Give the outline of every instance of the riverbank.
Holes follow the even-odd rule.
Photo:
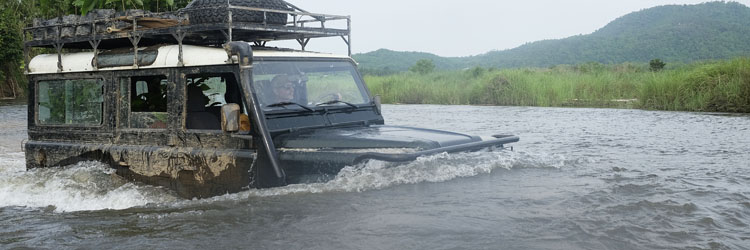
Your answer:
[[[385,76],[365,76],[365,80],[374,95],[380,95],[383,103],[428,104],[485,105],[560,107],[606,107],[663,110],[724,112],[750,113],[750,58],[738,58],[730,60],[703,62],[675,66],[656,72],[649,71],[647,65],[629,64],[607,65],[592,63],[572,66],[564,65],[541,69],[486,69],[478,67],[459,71],[441,71],[424,74],[409,72]]]

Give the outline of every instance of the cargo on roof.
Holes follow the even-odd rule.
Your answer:
[[[108,49],[129,48],[137,52],[146,47],[164,44],[212,46],[217,47],[232,41],[241,41],[250,42],[257,46],[265,46],[267,41],[288,40],[296,40],[304,52],[309,41],[314,38],[331,37],[341,37],[348,47],[348,55],[351,55],[351,24],[349,16],[309,13],[281,0],[268,0],[252,1],[256,6],[242,6],[236,4],[247,4],[247,0],[222,1],[204,0],[195,0],[189,7],[173,12],[156,13],[140,10],[130,10],[122,12],[111,10],[93,10],[85,16],[70,15],[46,20],[36,19],[31,27],[26,28],[24,33],[25,57],[28,61],[29,47],[53,48],[57,50],[58,58],[62,57],[63,49],[79,49],[90,50],[94,58],[98,57],[99,51]],[[65,69],[59,61],[56,72],[73,70],[77,71],[82,67]],[[140,64],[143,59],[134,60],[134,66],[145,66]],[[177,55],[179,65],[188,63],[179,61],[186,57]],[[87,57],[82,54],[72,56],[77,59]]]

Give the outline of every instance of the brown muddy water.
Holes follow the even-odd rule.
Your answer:
[[[84,248],[275,249],[750,249],[750,115],[741,115],[606,109],[413,105],[383,105],[387,124],[424,127],[482,135],[505,133],[519,135],[522,141],[513,144],[513,150],[498,150],[428,156],[409,163],[396,166],[376,161],[348,167],[328,183],[302,184],[263,190],[253,190],[201,200],[183,200],[163,188],[122,181],[105,166],[94,161],[57,168],[26,170],[21,145],[26,136],[26,108],[20,105],[0,105],[0,248]]]

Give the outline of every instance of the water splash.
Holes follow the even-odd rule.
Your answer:
[[[505,150],[482,150],[474,152],[455,153],[451,154],[445,153],[421,157],[414,161],[406,163],[395,163],[372,160],[357,165],[344,167],[331,181],[319,183],[294,184],[282,187],[266,189],[256,189],[207,199],[188,201],[178,204],[178,206],[200,203],[204,204],[218,201],[245,200],[254,197],[265,197],[304,193],[353,192],[359,192],[382,189],[397,185],[430,182],[444,182],[459,178],[488,174],[499,169],[510,170],[516,168],[549,168],[558,169],[573,161],[566,160],[564,156],[558,155],[536,154]]]
[[[162,188],[136,184],[128,182],[114,174],[114,170],[104,164],[96,162],[82,162],[69,166],[53,168],[33,169],[26,171],[21,160],[3,157],[3,166],[0,170],[0,207],[10,206],[33,207],[40,207],[62,212],[113,209],[123,209],[155,203],[172,202],[179,199]]]
[[[303,193],[344,192],[359,192],[381,189],[397,185],[427,182],[443,182],[458,178],[488,174],[498,169],[529,168],[553,168],[558,169],[572,162],[561,155],[552,155],[504,150],[482,150],[482,151],[451,154],[445,153],[421,157],[410,163],[395,163],[379,161],[370,161],[360,164],[343,168],[332,180],[320,183],[295,184],[283,187],[267,189],[256,189],[207,199],[188,201],[182,200],[163,188],[128,182],[117,176],[111,168],[104,164],[96,162],[81,162],[74,165],[64,167],[26,170],[22,153],[13,153],[0,156],[0,174],[0,207],[9,206],[42,207],[51,208],[58,212],[112,209],[116,210],[155,204],[162,205],[167,204],[180,205],[230,200],[243,200],[253,197],[264,197]]]

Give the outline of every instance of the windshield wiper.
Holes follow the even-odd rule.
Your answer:
[[[304,105],[294,102],[290,102],[286,101],[288,102],[280,102],[268,105],[265,107],[284,107],[290,105],[295,105],[300,107],[308,111],[313,112],[314,112],[314,110]]]
[[[336,103],[342,103],[347,105],[353,108],[357,108],[359,107],[351,103],[345,101],[337,100],[331,100],[329,101],[328,101],[316,104],[316,106],[327,105],[333,104]]]

